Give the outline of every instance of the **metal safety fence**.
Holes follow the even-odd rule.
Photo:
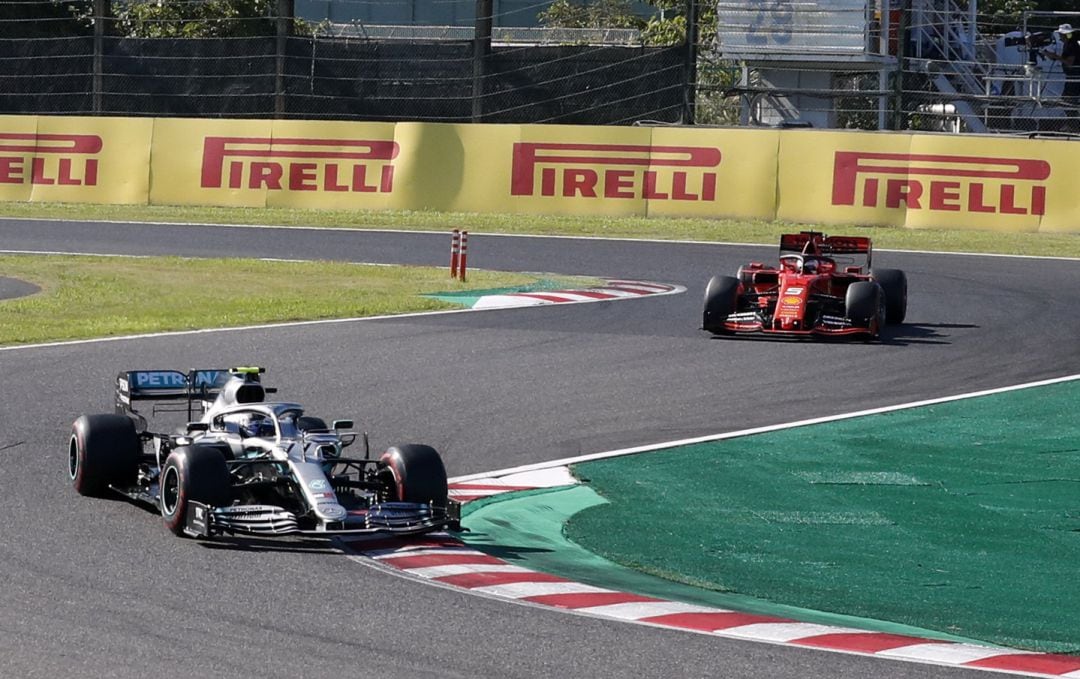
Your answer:
[[[1059,58],[1064,39],[1057,29],[1070,21],[1080,27],[1080,11],[1021,12],[1006,17],[977,14],[974,0],[821,0],[797,4],[779,0],[688,0],[665,16],[643,14],[615,19],[593,18],[595,25],[551,25],[552,2],[515,0],[185,0],[15,0],[0,4],[0,114],[50,114],[333,119],[384,121],[781,126],[1006,133],[1077,133],[1080,111]],[[230,14],[226,8],[243,6],[248,14]]]
[[[584,32],[563,34],[562,42],[536,42],[536,31],[518,31],[516,42],[502,41],[507,32],[494,31],[479,50],[472,26],[439,35],[434,31],[412,30],[306,23],[292,15],[284,23],[274,16],[244,30],[209,29],[205,21],[159,22],[132,35],[120,35],[125,24],[119,16],[13,17],[0,18],[0,114],[41,113],[100,115],[297,118],[387,121],[631,124],[645,119],[673,123],[685,120],[686,68],[683,47],[627,44],[626,34]],[[54,11],[58,3],[40,0],[19,3],[25,10]]]

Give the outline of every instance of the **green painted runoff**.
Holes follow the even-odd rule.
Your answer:
[[[1080,380],[745,437],[574,465],[573,472],[607,501],[576,512],[564,526],[566,538],[620,565],[676,582],[817,611],[888,621],[1018,648],[1064,653],[1080,651],[1080,588],[1075,585],[1080,544]]]
[[[957,642],[969,642],[973,640],[939,632],[881,621],[803,609],[736,594],[723,593],[656,577],[612,563],[586,550],[567,539],[563,532],[564,523],[576,513],[605,502],[590,487],[578,485],[498,495],[469,503],[465,506],[463,524],[469,530],[460,536],[468,545],[512,564],[604,588],[729,610],[735,610],[769,617]]]

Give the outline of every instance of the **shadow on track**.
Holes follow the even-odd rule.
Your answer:
[[[199,544],[206,549],[245,552],[267,552],[313,554],[341,554],[340,550],[334,547],[333,543],[327,540],[306,540],[302,538],[292,538],[286,537],[269,539],[245,536],[219,536],[209,540],[200,540]]]
[[[927,344],[948,345],[953,343],[947,339],[951,335],[943,330],[958,329],[977,329],[981,326],[973,324],[901,324],[887,327],[879,341],[869,341],[862,339],[822,336],[805,337],[747,333],[739,335],[711,335],[708,339],[724,341],[743,341],[785,343],[815,343],[823,345],[843,345],[847,346],[862,344],[866,345],[881,344],[895,346],[904,346],[914,344]]]

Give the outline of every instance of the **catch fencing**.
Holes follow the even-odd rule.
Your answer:
[[[127,30],[139,35],[116,35],[126,29],[120,17],[95,18],[90,29],[71,18],[56,17],[46,23],[50,34],[36,36],[29,26],[43,26],[41,19],[0,18],[0,114],[68,114],[75,115],[281,118],[386,121],[597,124],[627,125],[644,120],[673,123],[686,120],[687,72],[685,46],[650,47],[630,39],[637,32],[562,31],[559,43],[545,32],[495,30],[479,44],[472,28],[447,32],[414,30],[378,31],[271,18],[240,30],[235,26],[217,31],[249,35],[182,37],[206,23],[189,21]],[[54,6],[49,0],[18,3],[41,12]]]
[[[813,0],[797,4],[779,0],[686,0],[679,9],[666,10],[667,34],[641,17],[594,28],[551,28],[540,17],[552,4],[519,0],[256,0],[244,4],[263,8],[257,17],[239,18],[199,16],[198,7],[224,5],[232,0],[16,0],[0,4],[0,114],[293,119],[405,122],[620,125],[661,124],[1032,134],[1080,133],[1080,106],[1065,95],[1061,65],[1038,50],[1061,48],[1054,30],[1061,23],[1080,25],[1080,12],[1053,11],[986,16],[973,13],[974,4],[947,0]],[[134,8],[158,6],[157,14],[138,15]],[[489,21],[476,20],[483,6],[492,7]]]

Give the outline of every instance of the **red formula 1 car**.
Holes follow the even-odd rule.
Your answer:
[[[871,269],[872,247],[870,238],[829,236],[815,232],[781,235],[779,265],[775,267],[756,262],[740,267],[736,276],[714,276],[708,283],[704,297],[703,329],[715,335],[746,333],[764,333],[791,336],[855,336],[867,339],[878,339],[885,324],[903,323],[907,305],[907,280],[904,272],[896,269]]]

